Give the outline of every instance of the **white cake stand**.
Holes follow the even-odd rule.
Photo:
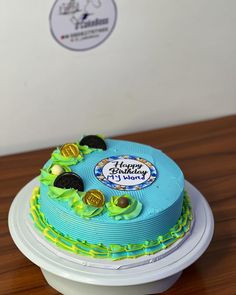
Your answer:
[[[149,264],[120,270],[108,269],[103,269],[95,267],[89,267],[75,262],[64,257],[60,257],[37,240],[27,224],[27,219],[25,215],[29,213],[29,200],[31,196],[33,188],[39,184],[36,178],[30,182],[18,193],[11,206],[9,213],[9,227],[12,238],[22,253],[34,263],[40,267],[44,276],[49,284],[61,293],[66,295],[83,294],[120,295],[131,294],[150,294],[161,293],[165,291],[173,285],[181,275],[182,271],[198,259],[204,252],[207,248],[212,238],[214,227],[214,222],[212,212],[207,202],[200,192],[192,185],[186,181],[185,188],[190,196],[194,213],[195,223],[191,234],[177,250],[160,260]]]

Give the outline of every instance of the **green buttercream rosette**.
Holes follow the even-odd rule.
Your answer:
[[[139,215],[142,209],[142,204],[138,201],[132,197],[128,194],[126,194],[122,196],[115,196],[111,197],[110,202],[106,203],[106,206],[108,210],[108,215],[116,220],[120,220],[124,219],[127,220],[135,218]],[[116,204],[118,204],[118,200],[120,197],[124,197],[128,198],[129,202],[129,204],[127,207],[123,208],[120,207]]]
[[[50,198],[60,201],[68,202],[70,208],[77,214],[83,218],[91,218],[100,214],[104,209],[104,207],[99,208],[84,203],[83,198],[85,194],[85,192],[80,192],[74,189],[65,189],[52,186],[49,186],[48,194]]]
[[[54,182],[57,176],[58,175],[55,175],[51,173],[51,169],[53,165],[53,163],[50,167],[41,169],[40,180],[40,182],[46,185],[53,185]],[[64,172],[71,172],[71,171],[70,167],[64,166],[60,166],[63,168]]]
[[[55,199],[61,201],[69,201],[75,198],[78,199],[80,196],[78,191],[74,189],[73,188],[69,189],[60,188],[52,186],[49,186],[48,194],[50,198]]]
[[[80,151],[83,155],[86,155],[91,153],[95,151],[102,151],[101,149],[93,148],[91,148],[86,145],[79,145],[79,143],[76,143]]]
[[[53,164],[58,164],[62,166],[68,166],[75,165],[79,162],[83,160],[85,154],[86,155],[87,155],[95,151],[101,151],[100,149],[92,148],[89,147],[85,145],[86,146],[82,146],[78,144],[80,143],[76,143],[80,152],[80,154],[76,157],[65,157],[61,154],[60,149],[61,148],[58,148],[54,151],[53,152],[51,156],[51,161],[52,159]]]
[[[46,185],[53,185],[54,182],[57,176],[58,175],[54,175],[50,173],[47,169],[41,169],[41,173],[39,178],[41,183],[45,184]]]
[[[59,148],[58,148],[52,153],[51,157],[51,161],[52,159],[53,164],[58,164],[62,166],[68,166],[75,165],[83,159],[83,154],[81,153],[76,157],[64,157],[61,153]]]
[[[81,217],[84,218],[88,218],[88,219],[98,215],[102,213],[104,209],[104,207],[95,207],[91,205],[86,204],[83,200],[83,196],[86,194],[84,193],[81,197],[72,201],[71,207],[75,212],[77,214]]]

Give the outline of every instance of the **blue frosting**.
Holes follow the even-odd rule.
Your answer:
[[[114,140],[106,140],[107,147],[107,151],[96,151],[85,156],[84,160],[71,167],[72,171],[80,175],[84,182],[85,191],[92,189],[97,189],[103,192],[107,202],[113,196],[119,196],[128,193],[144,205],[141,214],[136,218],[129,220],[121,220],[117,221],[109,217],[107,212],[88,220],[80,217],[69,207],[68,203],[52,199],[47,195],[48,187],[41,183],[40,194],[41,211],[45,216],[48,222],[65,235],[68,235],[74,239],[85,240],[90,243],[97,244],[101,243],[107,246],[111,244],[120,244],[120,245],[141,243],[148,240],[155,240],[157,236],[165,234],[177,221],[181,213],[183,200],[184,178],[182,172],[175,162],[159,150],[146,145],[126,141]],[[158,177],[151,185],[140,190],[125,191],[116,190],[107,186],[97,179],[94,173],[94,169],[97,163],[106,158],[121,155],[131,155],[140,157],[152,163],[155,167],[158,173]],[[51,159],[45,165],[46,168],[51,165]]]

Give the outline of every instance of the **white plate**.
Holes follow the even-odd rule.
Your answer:
[[[27,224],[29,209],[29,200],[31,196],[33,188],[38,185],[38,179],[33,179],[18,193],[11,206],[9,214],[9,227],[13,240],[24,255],[41,268],[44,274],[51,285],[59,291],[65,294],[74,294],[75,289],[78,294],[90,293],[103,294],[109,294],[110,291],[116,294],[145,294],[153,292],[162,292],[172,285],[180,275],[181,271],[190,265],[200,257],[209,245],[213,234],[214,226],[213,216],[210,208],[204,197],[196,188],[186,181],[185,188],[190,196],[194,213],[195,223],[190,236],[184,242],[181,246],[172,253],[160,260],[149,264],[127,269],[102,269],[95,267],[88,267],[76,262],[57,255],[47,247],[38,241],[35,237]],[[102,288],[102,286],[110,286],[114,289],[106,288]],[[84,293],[78,293],[78,285],[80,291]],[[119,289],[114,287],[119,285]]]

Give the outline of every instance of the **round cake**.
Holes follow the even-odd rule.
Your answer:
[[[94,135],[84,136],[79,142],[65,144],[58,148],[52,153],[51,157],[41,170],[40,181],[40,187],[35,188],[31,200],[31,215],[36,226],[48,240],[61,248],[80,255],[84,255],[96,258],[105,258],[115,260],[127,258],[133,258],[156,253],[168,247],[184,236],[190,230],[192,215],[189,198],[184,190],[184,175],[176,163],[161,151],[149,146],[133,142],[109,139]]]

